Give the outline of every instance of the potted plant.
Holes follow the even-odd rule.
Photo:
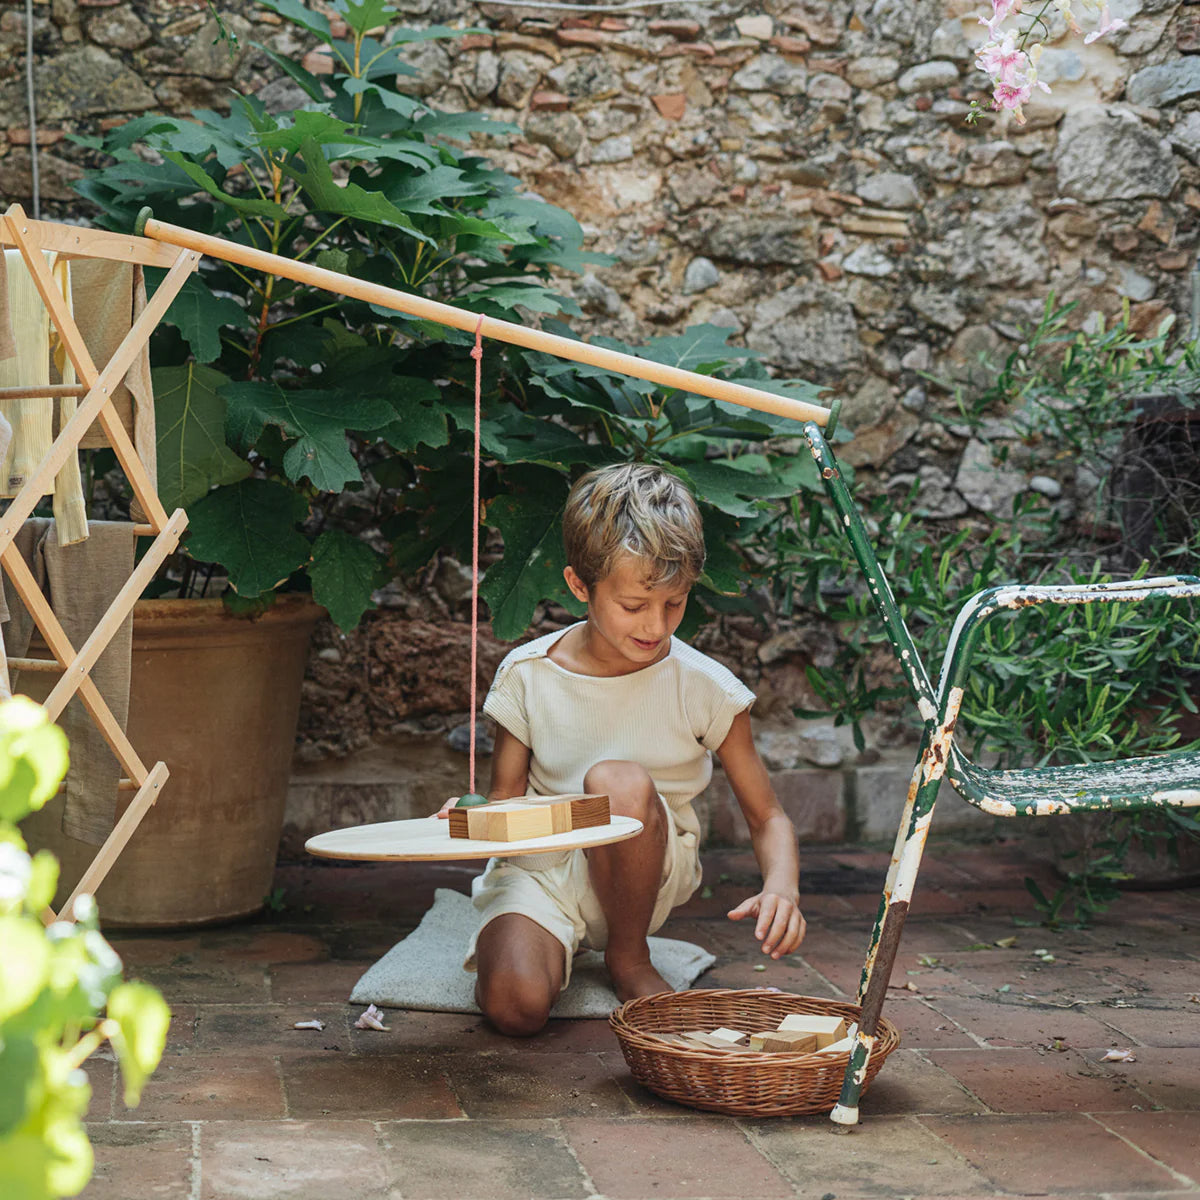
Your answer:
[[[170,791],[101,891],[110,916],[147,923],[146,879],[162,880],[161,923],[224,918],[260,905],[277,845],[308,630],[320,605],[343,631],[359,623],[380,584],[445,552],[467,562],[474,522],[470,492],[474,370],[469,336],[274,277],[256,278],[221,260],[205,259],[152,342],[159,435],[159,489],[165,508],[185,507],[191,519],[183,553],[141,613],[134,632],[161,630],[174,656],[150,702],[132,707],[178,730],[141,728],[131,715],[131,737],[173,768]],[[505,319],[578,315],[575,303],[554,290],[551,272],[608,260],[584,251],[582,230],[569,214],[535,197],[464,141],[508,136],[515,128],[471,113],[443,114],[404,93],[406,45],[466,31],[399,28],[382,4],[333,3],[330,17],[283,0],[264,4],[311,36],[331,66],[319,77],[292,59],[259,47],[307,98],[302,109],[273,114],[253,97],[234,96],[230,116],[201,111],[190,120],[151,115],[128,122],[95,146],[113,159],[77,185],[111,227],[128,229],[146,203],[160,218]],[[771,500],[815,483],[811,461],[767,452],[787,422],[509,348],[489,346],[483,363],[484,520],[504,541],[482,584],[494,631],[501,639],[520,636],[544,598],[577,608],[562,584],[558,517],[573,475],[599,463],[633,457],[660,460],[692,482],[710,510],[707,597],[718,608],[737,590],[746,565],[736,549]],[[729,331],[704,327],[652,342],[638,352],[696,371],[718,372],[806,399],[816,388],[772,382],[751,354],[728,346]],[[289,659],[265,648],[251,656],[232,640],[274,624],[292,641]],[[249,682],[249,657],[257,657],[278,688],[252,683],[242,709],[232,707],[231,688]],[[204,680],[186,691],[210,710],[180,714],[179,678]],[[207,669],[181,654],[208,654],[223,645],[225,661]],[[213,869],[219,865],[231,897],[214,904]],[[227,864],[236,846],[247,847],[243,869]],[[165,856],[191,865],[172,871]]]

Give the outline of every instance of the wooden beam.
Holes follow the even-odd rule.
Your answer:
[[[0,553],[9,546],[19,527],[32,513],[43,496],[49,493],[54,479],[69,455],[76,452],[80,440],[109,401],[109,396],[123,378],[134,359],[199,261],[198,253],[179,257],[79,406],[74,414],[60,432],[47,454],[0,519]],[[160,511],[165,525],[166,515],[155,494],[153,507]]]
[[[73,905],[81,894],[94,894],[140,823],[145,813],[156,801],[169,774],[165,763],[159,761],[152,768],[138,791],[59,912],[57,919],[73,921]]]
[[[74,649],[19,551],[11,543],[0,552],[0,561],[58,663],[65,669],[75,657]],[[92,680],[85,676],[78,689],[81,700],[128,776],[140,784],[146,781],[148,770],[133,747]]]
[[[56,720],[92,669],[108,644],[168,555],[173,552],[187,526],[187,517],[183,509],[177,509],[161,533],[137,565],[87,639],[64,670],[63,675],[42,704],[52,719]]]
[[[150,218],[145,223],[145,232],[148,237],[326,290],[472,333],[479,327],[483,336],[681,390],[794,419],[799,422],[811,420],[824,427],[830,416],[830,410],[807,402],[775,395],[749,386],[707,376],[486,316],[312,265]]]
[[[45,259],[41,247],[27,230],[20,228],[14,220],[10,228],[22,256],[63,343],[79,379],[90,389],[97,385],[99,375],[85,342]],[[106,436],[151,524],[160,529],[166,524],[167,516],[158,498],[154,482],[150,480],[132,442],[110,400],[106,398],[97,415]],[[153,330],[153,326],[135,346],[130,362]],[[125,349],[124,341],[116,353]]]
[[[5,215],[0,215],[0,246],[17,246],[15,230],[32,235],[43,248],[70,257],[114,259],[169,269],[176,257],[160,243],[147,238],[84,227],[33,220],[26,216],[20,206],[12,206]]]

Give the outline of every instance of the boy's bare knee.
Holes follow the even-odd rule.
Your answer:
[[[647,771],[640,764],[619,760],[605,760],[594,765],[585,775],[584,786],[587,792],[609,795],[610,810],[620,815],[634,817],[647,826],[661,821],[661,806],[654,783]]]
[[[476,996],[480,1009],[491,1024],[500,1032],[508,1036],[527,1037],[535,1035],[546,1025],[553,1000],[543,982],[505,974],[485,979],[480,977],[476,986]]]

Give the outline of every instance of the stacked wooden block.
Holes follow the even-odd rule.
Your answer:
[[[709,1031],[700,1030],[657,1035],[669,1043],[687,1048],[708,1049],[750,1053],[777,1052],[823,1054],[848,1053],[853,1048],[855,1027],[848,1029],[844,1020],[836,1016],[806,1013],[797,1013],[786,1016],[776,1029],[750,1033],[723,1027]]]
[[[602,794],[580,794],[547,797],[527,796],[464,809],[452,808],[448,812],[450,837],[484,841],[513,842],[610,824],[609,797]]]

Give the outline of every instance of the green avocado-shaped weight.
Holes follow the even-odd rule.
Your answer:
[[[460,797],[455,806],[457,808],[469,808],[483,805],[488,803],[487,797],[476,793],[467,793]]]

